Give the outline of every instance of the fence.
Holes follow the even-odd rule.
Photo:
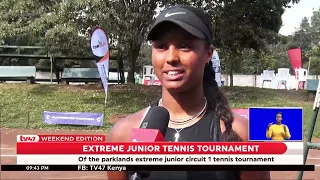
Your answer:
[[[62,76],[61,75],[63,68],[58,67],[57,64],[58,61],[66,60],[70,60],[70,59],[74,60],[91,61],[95,61],[95,57],[88,57],[66,56],[62,56],[50,55],[47,48],[46,47],[38,46],[0,46],[1,49],[8,49],[12,50],[16,49],[16,54],[0,54],[0,58],[5,58],[14,59],[14,58],[23,60],[32,59],[38,59],[36,60],[45,59],[50,60],[50,67],[42,68],[37,68],[37,72],[36,74],[35,81],[46,82],[60,82]],[[123,69],[123,64],[120,58],[120,52],[117,48],[110,47],[111,50],[118,50],[118,54],[115,56],[110,56],[110,61],[115,61],[116,63],[116,68],[110,68],[110,72],[117,72],[117,76],[118,76],[114,81],[118,83],[122,83],[125,82],[124,74]],[[32,50],[36,50],[38,51],[33,52],[33,54],[22,54],[19,52],[23,49]],[[6,80],[9,81],[10,79]],[[42,50],[43,52],[40,51]]]
[[[257,87],[261,87],[262,85],[261,75],[250,75],[238,74],[234,74],[233,77],[233,85],[236,86],[240,86]],[[288,85],[289,89],[297,88],[296,87],[296,80],[294,75],[291,75],[289,80]],[[227,86],[231,85],[230,84],[230,76],[225,74],[223,74],[222,77],[222,81],[224,81],[224,85]],[[309,74],[308,79],[317,79],[319,78],[318,75],[310,75]],[[271,83],[269,82],[265,82],[264,85],[265,88],[271,88]]]

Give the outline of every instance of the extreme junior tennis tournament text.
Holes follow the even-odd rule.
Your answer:
[[[204,152],[213,152],[211,153],[219,152],[223,152],[227,153],[232,152],[249,152],[254,153],[259,152],[259,145],[176,145],[178,144],[172,145],[140,145],[136,144],[138,145],[126,145],[128,146],[122,145],[83,145],[83,152],[111,152],[124,153],[122,152],[131,153],[139,152],[154,153],[170,153],[177,152],[181,153]]]
[[[259,145],[180,145],[176,144],[172,145],[144,145],[139,144],[135,145],[83,145],[83,152],[88,153],[92,152],[119,153],[128,153],[133,155],[124,157],[115,155],[112,157],[102,157],[86,156],[82,156],[78,158],[79,162],[89,162],[112,163],[118,162],[129,163],[133,163],[133,162],[138,164],[143,163],[157,163],[157,164],[161,162],[165,164],[179,163],[190,162],[204,163],[227,162],[274,162],[274,157],[243,157],[225,156],[230,153],[233,154],[241,154],[244,152],[255,154],[255,153],[259,152]],[[135,154],[137,153],[142,154],[142,153],[149,154],[158,154],[151,157],[143,157]],[[226,155],[223,157],[218,157],[213,154],[218,153],[223,153]],[[197,154],[201,154],[206,153],[203,155],[194,155]]]

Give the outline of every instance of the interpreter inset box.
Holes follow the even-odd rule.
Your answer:
[[[252,141],[303,141],[303,109],[299,107],[292,107],[288,108],[282,107],[267,107],[269,108],[262,107],[249,108],[249,140]]]

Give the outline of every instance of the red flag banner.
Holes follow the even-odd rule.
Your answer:
[[[302,68],[302,53],[300,48],[294,48],[296,49],[292,49],[288,50],[288,54],[292,67],[292,68],[294,71],[294,73],[296,69],[301,68]]]

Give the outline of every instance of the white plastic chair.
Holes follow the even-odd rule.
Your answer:
[[[149,65],[145,65],[143,68],[143,74],[142,83],[144,84],[146,83],[144,83],[146,79],[150,79],[150,83],[148,84],[152,85],[154,81],[154,77],[155,77],[153,66]]]
[[[280,83],[284,83],[285,89],[288,89],[288,85],[289,79],[291,75],[290,74],[290,69],[288,68],[278,68],[278,73],[277,73],[275,78],[277,83],[277,89],[279,89],[280,88],[282,84],[278,84]]]
[[[270,82],[272,82],[273,81],[275,76],[274,71],[275,70],[263,70],[263,73],[261,73],[261,78],[262,84],[261,88],[263,88],[264,84],[265,81]]]
[[[307,69],[300,68],[295,70],[297,86],[296,85],[296,90],[300,89],[299,86],[299,82],[304,82],[302,83],[304,86],[300,88],[305,89],[305,87],[308,75],[307,70]]]

